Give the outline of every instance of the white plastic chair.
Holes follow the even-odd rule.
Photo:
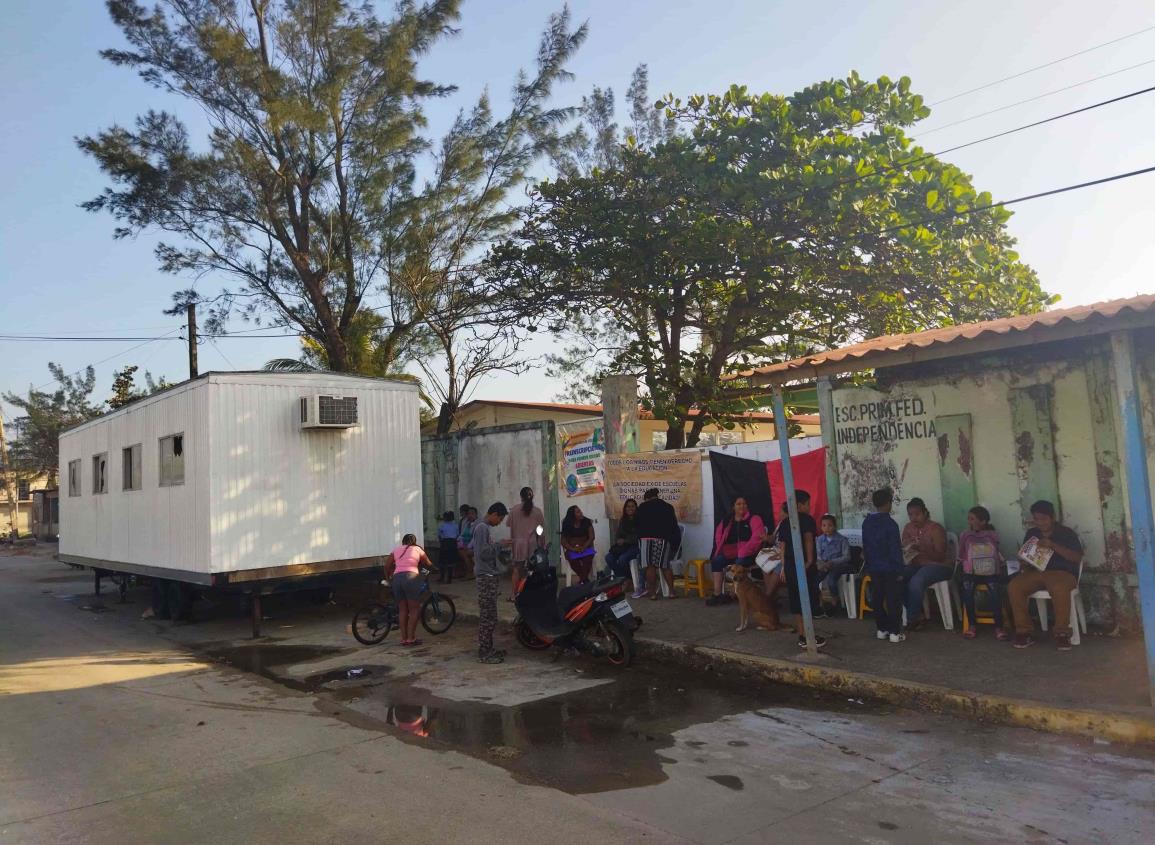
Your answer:
[[[671,562],[681,557],[684,538],[686,528],[684,524],[679,523],[679,540],[677,548],[670,552],[668,559]],[[672,588],[667,582],[663,575],[659,572],[658,580],[664,598],[669,598],[672,594]]]
[[[680,536],[677,548],[670,552],[668,560],[672,561],[681,554],[685,531],[685,526],[679,523]],[[635,590],[642,583],[641,579],[640,564],[636,561],[631,561],[631,574],[634,578]],[[648,561],[650,555],[649,546],[650,540],[642,538],[640,542],[640,558]],[[663,596],[667,598],[671,595],[669,586],[663,576],[659,572],[658,580]]]
[[[933,584],[927,591],[924,601],[924,615],[929,616],[929,599],[933,595],[937,602],[942,619],[946,630],[954,630],[955,618],[962,619],[961,599],[956,580],[958,566],[957,560],[950,578]]]
[[[958,537],[952,532],[948,532],[948,558],[955,561],[950,578],[938,582],[927,588],[923,598],[924,618],[930,618],[930,599],[932,595],[936,600],[945,629],[953,631],[956,617],[961,620],[963,616],[960,597],[956,578],[959,566],[957,558]],[[907,625],[908,619],[904,602],[903,615],[903,626]]]
[[[954,630],[955,618],[962,619],[961,597],[958,588],[956,578],[959,566],[957,558],[958,538],[954,532],[947,532],[948,544],[948,560],[954,560],[954,565],[950,578],[933,584],[927,591],[924,601],[924,615],[929,617],[929,599],[932,594],[936,600],[946,630]]]
[[[644,584],[639,563],[637,558],[630,560],[631,581],[634,586],[635,591],[639,590]]]
[[[855,572],[838,577],[838,588],[840,600],[843,606],[847,611],[848,618],[852,619],[856,619],[858,615],[857,602],[857,592],[854,579]]]
[[[1086,613],[1081,597],[1079,586],[1084,563],[1080,562],[1076,587],[1071,593],[1071,605],[1070,618],[1072,623],[1071,645],[1081,645],[1081,634],[1087,634]],[[1048,630],[1048,615],[1046,602],[1052,600],[1049,590],[1043,589],[1033,593],[1028,597],[1035,601],[1040,623],[1041,630],[1045,632]]]
[[[855,576],[861,574],[862,566],[858,573],[848,573],[838,578],[837,585],[840,600],[843,607],[847,610],[848,618],[857,620],[858,614],[858,592],[855,581]],[[846,529],[841,532],[847,538],[851,547],[861,549],[861,531],[854,529]]]

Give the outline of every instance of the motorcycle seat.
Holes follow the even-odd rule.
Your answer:
[[[561,637],[571,632],[573,628],[559,613],[556,605],[545,605],[522,610],[522,617],[532,630],[540,635],[552,638]]]
[[[601,590],[601,585],[594,583],[578,584],[563,588],[558,595],[557,604],[562,613],[567,612],[578,603],[595,594]]]

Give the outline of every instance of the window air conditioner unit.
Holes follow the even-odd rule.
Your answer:
[[[301,397],[299,401],[299,421],[301,429],[338,429],[355,427],[358,423],[358,397],[346,397],[318,394]]]

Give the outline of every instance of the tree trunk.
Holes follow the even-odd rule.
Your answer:
[[[323,342],[328,368],[335,372],[350,372],[350,365],[348,353],[348,345],[338,329],[326,330]]]
[[[700,440],[701,434],[705,424],[705,419],[700,412],[694,419],[689,431],[686,436],[686,447],[692,447],[697,446]]]
[[[686,444],[685,431],[685,420],[679,420],[675,423],[668,424],[665,450],[671,450],[684,448]]]
[[[451,432],[453,420],[457,409],[447,401],[442,403],[438,417],[438,421],[436,433],[439,435],[449,434]]]

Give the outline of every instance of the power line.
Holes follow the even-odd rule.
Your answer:
[[[65,336],[33,335],[20,335],[0,334],[0,340],[9,341],[42,341],[65,342],[120,342],[170,340],[181,340],[181,338],[160,336],[146,337],[87,337]]]
[[[167,336],[170,332],[165,335],[149,337],[133,337],[129,336],[113,337],[92,337],[70,336],[35,335],[0,334],[0,341],[65,342],[119,342],[171,340],[184,342],[184,338]],[[233,333],[221,333],[213,335],[201,335],[201,338],[208,340],[227,339],[247,339],[299,337],[300,333],[266,334],[262,335]],[[173,331],[180,331],[179,327]]]
[[[32,329],[25,327],[20,331],[48,335],[54,333],[72,336],[98,337],[110,334],[118,335],[128,332],[150,332],[166,330],[171,328],[171,322],[162,325],[127,327],[121,327],[114,329],[61,329],[57,328],[40,330]],[[8,333],[0,329],[0,334]]]
[[[1053,60],[947,97],[928,104],[934,106],[949,102],[979,91],[985,90],[1003,83],[1069,60],[1154,30],[1155,26],[1151,26]]]
[[[68,377],[79,375],[90,367],[94,368],[155,342],[166,340],[184,340],[183,338],[171,336],[183,330],[185,326],[181,325],[159,336],[139,339],[143,341],[98,361],[88,364],[66,374]],[[102,341],[106,338],[69,338],[44,336],[40,337],[17,337],[12,335],[0,336],[0,340],[10,339],[25,340],[32,340],[43,339],[52,342],[61,340],[90,341],[95,340]],[[36,392],[55,384],[55,378],[32,388]],[[268,337],[297,337],[300,335],[269,335]],[[227,337],[231,335],[206,336],[211,340],[216,337]]]
[[[882,235],[936,221],[947,221],[983,211],[1065,193],[1155,172],[1155,165],[1144,168],[1063,187],[1044,191],[982,206],[971,208],[961,211],[939,214],[908,223],[882,229],[875,234]]]
[[[940,156],[985,142],[1007,136],[1012,134],[1093,110],[1155,91],[1155,86],[1152,86],[1073,110],[1046,118],[972,141],[954,146],[933,154],[935,156]]]
[[[920,137],[935,133],[949,128],[1007,110],[1104,79],[1155,63],[1155,59],[1152,59],[1088,79],[1006,105],[919,132]]]
[[[1155,92],[1155,85],[1105,100],[970,141],[955,145],[936,152],[922,154],[913,158],[882,167],[873,171],[837,181],[824,190],[828,190],[849,185],[894,171],[909,168],[921,162],[1053,122],[1127,100],[1139,96]],[[786,203],[809,195],[814,189],[806,189],[786,198],[781,202]]]
[[[217,343],[215,339],[209,338],[212,345],[217,352],[232,369],[238,369],[223,351]]]
[[[157,338],[154,338],[123,350],[94,363],[86,365],[67,374],[69,376],[75,376],[85,371],[90,367],[95,367],[105,363],[154,342],[158,340],[169,339],[169,336],[181,330],[178,327]],[[36,391],[40,391],[56,382],[54,379],[33,388],[31,388]]]
[[[283,323],[275,323],[264,326],[258,326],[253,328],[233,331],[224,332],[217,336],[234,335],[244,335],[262,331],[267,331],[279,328],[289,328],[291,324],[282,322]]]
[[[270,338],[288,338],[301,337],[301,333],[296,332],[292,333],[272,334],[252,334],[244,335],[236,333],[227,333],[212,335],[201,335],[201,337],[211,340],[222,339],[247,339]]]

